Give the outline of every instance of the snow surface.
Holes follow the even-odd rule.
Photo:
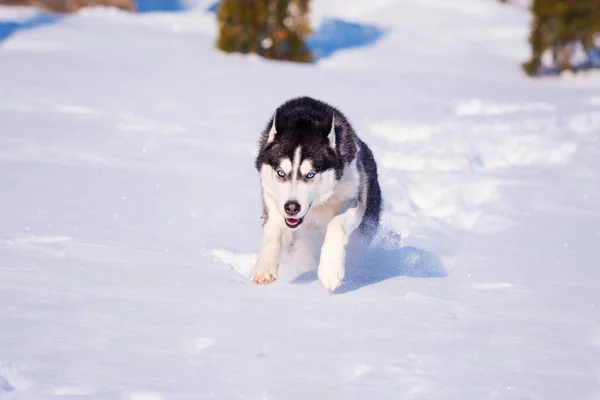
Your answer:
[[[293,65],[214,51],[216,24],[206,1],[181,12],[130,14],[112,9],[86,9],[75,15],[52,19],[28,9],[0,8],[0,286],[0,399],[76,398],[145,400],[172,399],[571,399],[600,399],[600,78],[592,74],[541,81],[527,80],[518,68],[526,53],[528,14],[524,8],[482,0],[337,0],[315,2],[315,26],[333,20],[379,27],[384,34],[367,44],[325,53],[316,65]],[[260,194],[253,162],[259,134],[275,107],[289,97],[306,94],[328,101],[343,110],[377,157],[385,200],[384,229],[386,240],[371,252],[370,265],[353,270],[339,293],[329,294],[310,272],[285,263],[279,281],[266,287],[252,284],[246,277],[260,244]]]

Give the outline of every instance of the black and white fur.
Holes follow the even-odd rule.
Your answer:
[[[262,190],[263,214],[263,233],[262,246],[256,263],[251,272],[251,279],[257,283],[270,283],[277,279],[281,251],[285,250],[302,262],[318,266],[318,278],[327,290],[332,291],[339,287],[345,275],[346,247],[352,234],[357,231],[363,243],[369,243],[379,226],[381,203],[381,194],[376,163],[369,147],[357,136],[348,120],[339,110],[321,101],[308,97],[299,97],[287,101],[277,108],[261,135],[255,166],[259,173]]]

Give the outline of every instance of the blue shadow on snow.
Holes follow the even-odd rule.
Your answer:
[[[206,11],[210,13],[216,13],[219,6],[219,1],[217,1],[207,7]]]
[[[3,392],[10,392],[15,391],[15,388],[11,385],[9,381],[1,376],[0,377],[0,393]]]
[[[40,11],[37,15],[25,21],[0,21],[0,42],[6,39],[19,30],[31,29],[41,26],[58,22],[62,17],[59,15],[47,13]],[[165,12],[182,11],[186,9],[184,2],[179,0],[136,0],[134,2],[138,13],[155,12]],[[214,12],[218,6],[218,2],[211,6]]]
[[[441,259],[433,253],[414,247],[400,245],[400,236],[389,231],[382,240],[376,241],[369,249],[362,249],[356,238],[352,238],[348,246],[347,257],[346,276],[342,284],[334,293],[341,294],[357,290],[363,287],[401,276],[416,278],[442,278],[448,275]],[[316,269],[302,273],[291,282],[298,284],[314,282],[317,278]]]
[[[337,51],[371,45],[379,40],[386,34],[385,30],[373,25],[355,23],[333,18],[324,20],[320,27],[309,37],[307,44],[314,56],[315,61],[329,57]],[[57,22],[61,17],[49,14],[42,13],[24,22],[0,22],[0,41],[4,40],[15,32],[22,29],[30,29],[43,25]],[[182,0],[136,0],[137,13],[154,12],[168,12],[181,11],[187,8]],[[206,8],[206,12],[216,13],[219,4],[218,0]]]
[[[378,26],[345,21],[337,18],[332,18],[324,20],[317,30],[311,35],[307,42],[308,47],[312,50],[315,61],[329,57],[337,51],[367,46],[373,44],[383,37],[387,32]]]
[[[381,28],[375,25],[363,24],[345,21],[337,18],[329,18],[323,20],[322,24],[312,33],[307,41],[307,45],[313,53],[315,62],[331,56],[337,51],[367,46],[374,44],[386,34],[387,30]],[[206,12],[212,13],[216,13],[220,2],[216,1],[206,8]]]
[[[135,2],[137,13],[162,12],[169,12],[182,11],[186,9],[185,5],[181,1],[177,0],[136,0]]]
[[[39,14],[27,20],[23,21],[5,21],[7,22],[0,21],[0,41],[2,41],[13,35],[16,31],[35,28],[43,25],[50,24],[57,22],[61,17],[54,15],[40,12]]]

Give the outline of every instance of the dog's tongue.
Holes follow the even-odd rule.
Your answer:
[[[285,220],[287,221],[289,225],[294,225],[298,224],[299,220],[300,219],[288,218]]]

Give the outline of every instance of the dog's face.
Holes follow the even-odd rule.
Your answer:
[[[263,150],[262,163],[260,167],[260,176],[264,190],[275,200],[278,210],[289,228],[296,228],[302,223],[303,219],[312,207],[324,203],[331,196],[335,189],[337,181],[336,174],[336,167],[340,168],[335,146],[335,134],[333,116],[329,123],[309,129],[295,129],[286,131],[284,126],[277,127],[275,115],[272,127]]]

